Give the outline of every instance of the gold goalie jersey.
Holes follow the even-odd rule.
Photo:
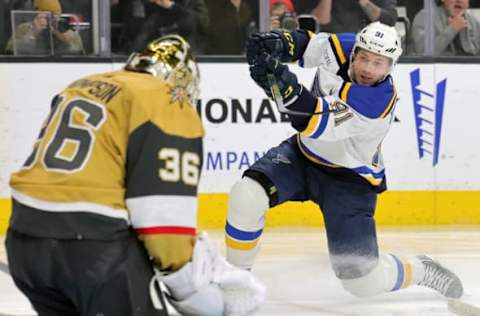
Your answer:
[[[202,163],[202,144],[203,130],[201,121],[189,98],[170,84],[148,74],[123,70],[114,72],[90,76],[75,81],[53,100],[51,111],[41,130],[33,151],[21,170],[11,176],[13,202],[52,214],[60,214],[64,216],[81,212],[107,219],[119,219],[131,225],[140,236],[150,254],[162,268],[178,268],[182,260],[189,259],[196,229],[197,213],[197,189]],[[162,252],[169,252],[172,245],[187,244],[174,256],[160,258]]]

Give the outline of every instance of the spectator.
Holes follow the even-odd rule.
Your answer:
[[[296,18],[295,9],[291,0],[270,0],[270,29],[273,30],[282,28],[283,29],[287,29],[291,31],[295,30],[297,27],[297,23]]]
[[[132,51],[134,42],[136,37],[140,32],[145,21],[145,8],[142,0],[115,0],[110,3],[112,4],[111,11],[111,28],[112,51],[126,53],[128,54]]]
[[[133,50],[138,51],[142,49],[148,42],[157,37],[169,34],[178,34],[186,38],[192,44],[192,48],[195,53],[199,53],[203,50],[201,38],[206,35],[209,22],[209,14],[204,0],[149,0],[145,5],[146,19],[142,26],[139,34],[134,41]]]
[[[74,0],[60,0],[61,5],[63,10],[63,12],[76,14],[80,19],[82,21],[90,21],[91,19],[91,10],[92,12],[91,5],[92,1],[88,1],[82,0],[84,1]]]
[[[470,7],[473,8],[479,8],[480,6],[480,0],[471,0],[470,3]]]
[[[260,7],[260,1],[258,0],[243,0],[243,2],[245,2],[249,8],[251,13],[251,18],[258,26]]]
[[[206,2],[211,16],[214,17],[211,21],[208,34],[209,42],[207,52],[210,54],[244,54],[245,41],[248,36],[251,29],[255,27],[255,23],[252,19],[251,10],[245,0],[207,0]]]
[[[84,52],[82,40],[77,32],[70,29],[63,29],[59,27],[60,16],[62,12],[62,8],[58,0],[35,0],[33,3],[34,10],[42,12],[36,13],[32,21],[20,24],[16,27],[15,32],[9,40],[6,47],[6,53],[13,53],[13,42],[14,38],[18,50],[30,54],[41,54],[50,53],[50,48],[51,42],[49,37],[53,35],[54,52],[60,54],[83,54]],[[49,21],[51,16],[53,21]]]
[[[406,11],[406,14],[409,21],[412,22],[419,11],[424,8],[424,3],[423,1],[413,0],[398,0],[397,2],[397,6],[400,7],[405,7]]]
[[[339,1],[329,0],[319,0],[317,6],[313,9],[312,14],[316,16],[321,26],[321,31],[333,33],[346,32],[357,32],[372,21],[379,21],[393,27],[397,19],[396,0],[343,0]]]
[[[311,14],[313,9],[316,7],[319,1],[320,0],[294,0],[294,4],[297,14]]]
[[[442,2],[437,2],[438,6],[434,6],[434,18],[433,18],[435,37],[435,41],[434,54],[448,56],[456,55],[467,56],[476,56],[480,55],[480,22],[476,19],[468,12],[469,4],[469,0],[442,0]],[[425,14],[424,8],[418,13],[413,22],[411,32],[413,51],[414,54],[424,54]]]
[[[7,34],[8,26],[7,22],[8,20],[7,16],[9,15],[9,11],[7,9],[7,3],[2,0],[0,0],[0,52],[3,51],[6,43],[7,38],[9,37]]]

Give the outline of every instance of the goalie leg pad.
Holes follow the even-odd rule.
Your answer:
[[[227,259],[230,263],[242,268],[247,269],[251,268],[255,257],[259,249],[259,239],[262,233],[265,223],[265,214],[269,206],[269,198],[261,184],[249,177],[244,177],[235,183],[230,193],[229,197],[227,219],[226,229]]]
[[[225,315],[224,310],[224,295],[222,289],[216,284],[211,283],[206,285],[202,288],[186,299],[182,301],[170,300],[172,304],[182,315],[189,316],[221,316]]]
[[[214,316],[227,315],[234,315],[243,316],[250,315],[259,308],[265,299],[265,288],[260,282],[256,280],[250,272],[234,267],[221,257],[206,233],[202,233],[197,238],[194,249],[192,260],[176,272],[163,276],[158,270],[155,277],[165,284],[173,299],[170,301],[182,315]]]

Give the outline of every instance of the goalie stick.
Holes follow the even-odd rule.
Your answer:
[[[320,115],[326,113],[331,113],[336,111],[332,109],[330,109],[327,111],[314,112],[312,113],[298,111],[288,110],[283,101],[283,97],[280,91],[278,84],[274,75],[270,73],[267,73],[267,78],[270,88],[271,93],[274,100],[280,113],[296,115],[305,116]]]

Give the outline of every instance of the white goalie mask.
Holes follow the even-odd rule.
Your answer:
[[[134,53],[130,55],[125,67],[126,70],[149,73],[154,76],[163,80],[170,82],[175,89],[181,89],[193,103],[198,96],[199,90],[199,71],[197,65],[192,56],[190,45],[179,35],[167,35],[150,42],[144,50],[140,53]]]
[[[389,72],[385,75],[389,75],[393,70],[398,60],[402,53],[402,50],[400,38],[395,28],[377,21],[369,24],[357,33],[355,43],[352,50],[352,54],[350,56],[350,66],[352,63],[356,52],[359,47],[365,50],[389,58],[392,63]]]

